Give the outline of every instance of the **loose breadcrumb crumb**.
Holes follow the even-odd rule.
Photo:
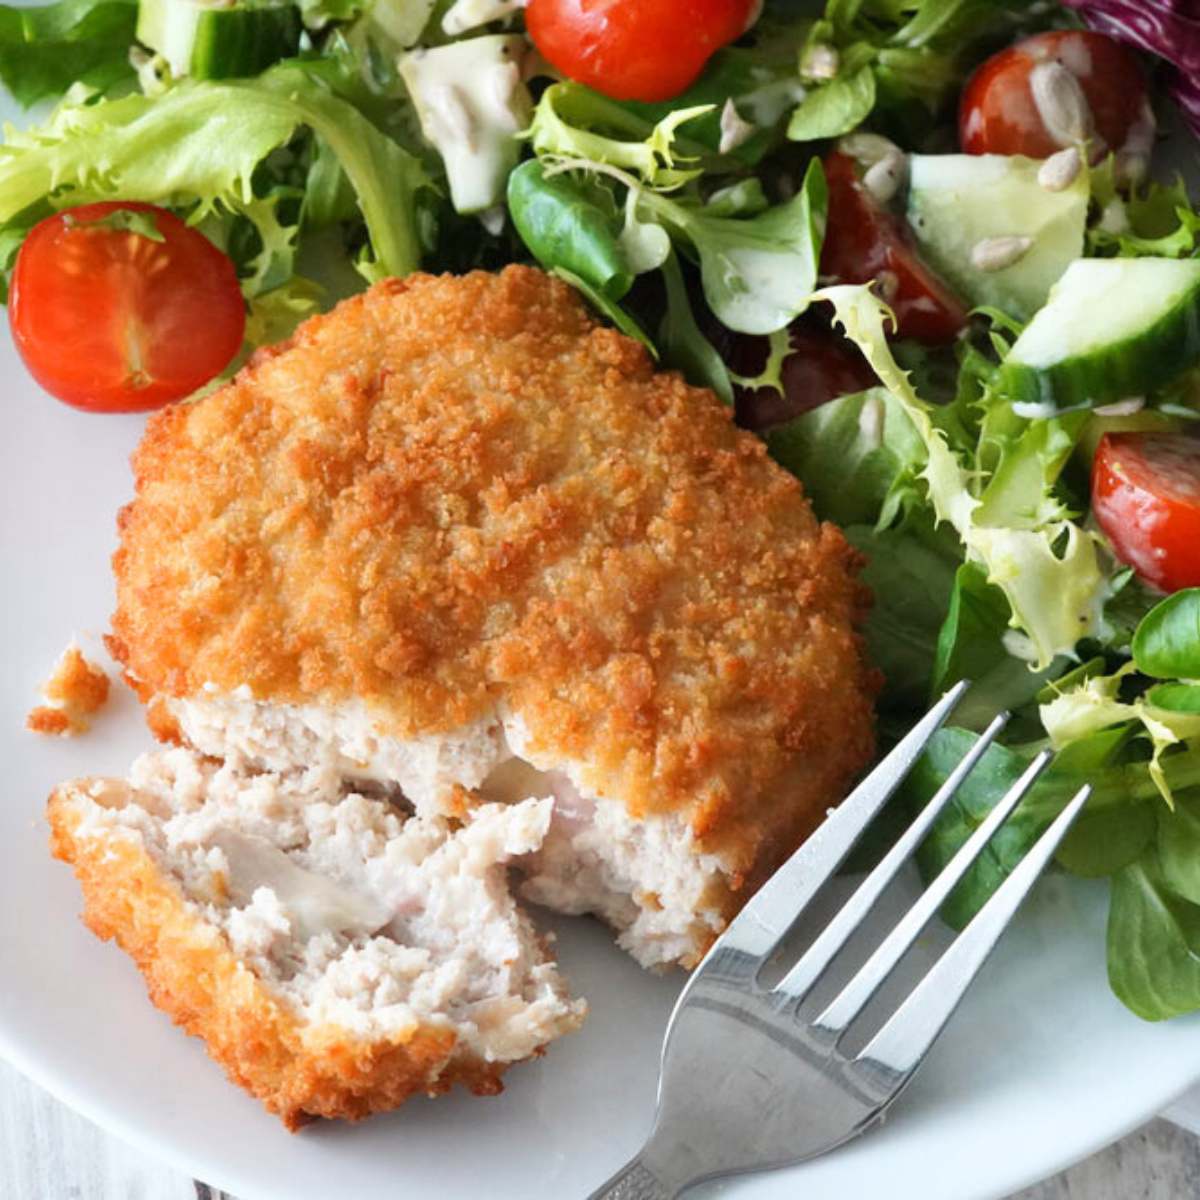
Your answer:
[[[86,659],[76,644],[71,643],[60,657],[53,673],[41,690],[49,704],[35,707],[27,716],[26,725],[28,729],[39,734],[59,736],[74,736],[87,731],[90,726],[90,718],[107,702],[111,682],[104,670]]]

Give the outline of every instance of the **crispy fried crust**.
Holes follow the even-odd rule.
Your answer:
[[[537,270],[512,266],[501,273],[388,280],[304,325],[290,342],[257,355],[231,384],[196,404],[171,407],[152,417],[134,461],[137,496],[121,514],[112,648],[143,695],[191,696],[209,683],[226,692],[246,683],[258,699],[336,705],[357,696],[376,707],[383,732],[401,737],[453,728],[506,704],[526,721],[534,751],[587,764],[584,783],[598,795],[622,798],[634,816],[675,811],[688,818],[702,851],[720,853],[738,880],[760,878],[816,825],[871,756],[873,683],[855,629],[866,603],[855,555],[836,528],[816,522],[796,480],[772,463],[759,439],[738,429],[712,393],[687,386],[676,373],[655,373],[642,346],[593,322],[571,289]]]
[[[41,690],[51,705],[35,707],[27,716],[26,727],[34,733],[72,737],[90,728],[90,718],[107,702],[111,682],[104,670],[89,662],[73,643],[62,654],[53,673]]]
[[[212,1058],[223,1066],[229,1078],[253,1094],[292,1131],[317,1117],[356,1120],[397,1107],[416,1092],[438,1095],[460,1082],[479,1095],[502,1091],[500,1076],[507,1065],[454,1054],[454,1032],[427,1024],[392,1040],[367,1041],[335,1027],[306,1025],[237,960],[221,932],[198,916],[138,843],[118,838],[76,836],[79,816],[66,785],[51,795],[48,805],[52,854],[73,866],[84,896],[83,921],[101,939],[113,939],[133,958],[145,978],[151,1001],[188,1032],[203,1039]]]

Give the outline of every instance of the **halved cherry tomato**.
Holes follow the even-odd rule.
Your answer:
[[[788,330],[790,351],[780,369],[782,394],[773,387],[735,389],[735,409],[738,425],[755,431],[762,431],[783,423],[840,396],[857,393],[878,384],[878,379],[862,354],[848,341],[808,313],[792,323]],[[740,335],[726,356],[737,374],[752,376],[763,369],[767,354],[767,339]]]
[[[138,411],[156,408],[191,393],[221,371],[241,348],[245,323],[245,307],[232,261],[204,236],[164,209],[142,203],[102,202],[64,211],[37,223],[22,246],[15,265],[9,301],[9,317],[15,343],[28,369],[45,390],[70,405],[94,411]],[[122,213],[147,214],[161,241],[119,218]]]
[[[1029,37],[987,59],[973,74],[962,93],[959,117],[960,144],[964,152],[974,154],[990,153],[1044,158],[1072,144],[1070,105],[1058,102],[1052,77],[1040,91],[1040,105],[1031,82],[1032,72],[1057,64],[1077,80],[1088,111],[1083,114],[1092,126],[1091,150],[1094,157],[1123,150],[1136,126],[1151,122],[1143,140],[1154,134],[1146,86],[1137,58],[1129,49],[1104,34],[1084,30],[1052,31]]]
[[[1104,435],[1094,458],[1091,483],[1093,513],[1120,560],[1133,567],[1143,579],[1167,592],[1200,585],[1200,437],[1184,434],[1150,433],[1121,433]]]
[[[824,165],[829,194],[827,226],[820,263],[822,273],[844,283],[865,283],[878,279],[880,296],[888,302],[897,317],[898,336],[911,337],[930,345],[951,342],[967,322],[967,309],[942,280],[920,260],[904,220],[883,208],[860,183],[858,163],[850,156],[835,150],[825,158]]]
[[[526,29],[541,55],[567,76],[615,99],[654,102],[668,100],[682,92],[696,79],[713,53],[742,35],[758,8],[756,0],[530,0],[525,13]]]

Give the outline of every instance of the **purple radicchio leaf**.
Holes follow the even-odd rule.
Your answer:
[[[1172,63],[1166,89],[1182,110],[1196,134],[1200,137],[1200,0],[1062,0],[1065,4],[1079,11],[1090,28],[1109,35]]]

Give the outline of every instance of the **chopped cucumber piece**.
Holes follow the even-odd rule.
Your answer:
[[[363,14],[362,23],[370,27],[371,31],[383,35],[393,54],[398,49],[406,49],[416,44],[424,31],[434,10],[436,0],[374,0]]]
[[[475,213],[491,208],[502,200],[508,175],[518,161],[520,148],[516,135],[529,125],[533,105],[519,68],[529,44],[520,35],[490,35],[427,49],[415,49],[399,58],[399,70],[413,100],[424,135],[440,152],[446,169],[453,205],[460,213]]]
[[[1000,384],[1008,396],[1029,416],[1046,415],[1069,409],[1106,404],[1129,396],[1143,396],[1200,361],[1200,260],[1146,259],[1081,259],[1072,264],[1051,292],[1049,300],[1022,333],[1000,367]]]
[[[136,33],[138,40],[164,58],[175,77],[188,76],[199,79],[222,79],[254,76],[274,63],[297,52],[303,28],[298,9],[290,3],[255,4],[249,3],[220,7],[194,0],[140,0]]]
[[[923,256],[957,291],[975,305],[989,305],[1025,321],[1044,304],[1050,290],[1072,261],[1082,256],[1089,194],[1085,170],[1066,187],[1053,192],[1037,181],[1042,164],[1029,158],[994,155],[913,155],[907,216]],[[994,255],[991,270],[984,266],[990,246],[1003,251],[1002,239],[1030,239],[1029,245],[1004,266],[1004,254]]]

